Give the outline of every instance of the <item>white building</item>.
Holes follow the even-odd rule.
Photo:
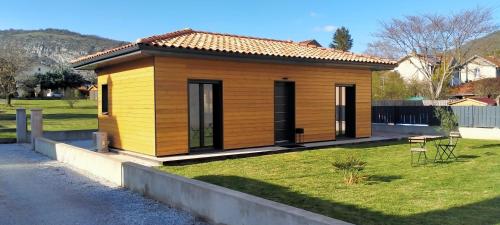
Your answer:
[[[424,58],[416,54],[412,54],[401,58],[398,62],[398,66],[393,70],[397,72],[401,75],[401,77],[407,80],[413,80],[415,79],[421,81],[425,79],[426,77],[426,72],[424,71],[428,71],[432,70],[433,64],[434,63],[426,62]]]
[[[471,82],[469,81],[474,81],[486,78],[493,78],[500,77],[500,58],[491,57],[483,57],[475,55],[463,64],[458,78],[456,78],[460,80],[460,83]]]

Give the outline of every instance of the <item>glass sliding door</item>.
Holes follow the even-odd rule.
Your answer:
[[[203,126],[204,130],[203,135],[203,142],[205,147],[209,147],[213,146],[213,135],[214,127],[213,106],[213,84],[203,84]]]
[[[189,142],[190,148],[194,148],[201,147],[200,137],[201,135],[200,105],[200,89],[199,84],[194,84],[190,83],[189,86]]]
[[[221,83],[214,81],[199,81],[195,80],[189,82],[188,86],[189,96],[189,146],[191,150],[215,149],[222,147],[222,126],[221,122],[222,114],[222,104]]]

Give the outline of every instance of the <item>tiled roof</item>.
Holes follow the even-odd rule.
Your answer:
[[[328,48],[324,48],[297,42],[235,35],[191,30],[190,28],[169,33],[139,39],[134,43],[129,44],[76,59],[71,63],[77,63],[89,60],[115,52],[136,46],[143,45],[166,48],[172,48],[189,49],[205,51],[235,53],[251,55],[274,56],[288,58],[316,59],[323,60],[380,64],[392,65],[396,62],[362,54],[356,54]]]
[[[485,56],[484,58],[492,63],[496,65],[496,67],[500,67],[500,58],[499,58],[492,56]]]

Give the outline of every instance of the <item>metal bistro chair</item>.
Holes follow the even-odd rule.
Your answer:
[[[420,161],[423,153],[424,159],[424,164],[428,163],[427,162],[427,156],[426,154],[427,150],[425,146],[426,142],[425,144],[426,140],[424,138],[420,139],[421,138],[410,138],[409,141],[410,145],[411,161],[411,166],[413,166],[420,165]],[[416,162],[415,164],[414,162],[414,157],[413,155],[418,153],[418,158]]]
[[[447,141],[438,143],[437,148],[438,146],[438,151],[436,155],[434,160],[436,161],[439,156],[439,160],[447,160],[453,157],[456,161],[458,159],[454,153],[454,151],[461,136],[459,132],[450,132]],[[443,155],[447,157],[444,159]]]

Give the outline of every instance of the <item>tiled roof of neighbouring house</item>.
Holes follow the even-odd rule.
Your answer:
[[[500,67],[500,58],[494,57],[496,56],[485,56],[484,58],[492,63],[496,65],[496,67]]]
[[[366,63],[394,65],[396,62],[376,57],[337,50],[329,48],[319,47],[308,43],[312,41],[302,42],[298,42],[243,36],[202,31],[197,31],[190,29],[186,29],[168,33],[139,39],[134,43],[129,44],[112,49],[85,56],[72,61],[72,63],[79,63],[85,61],[89,61],[102,56],[110,55],[115,52],[142,45],[165,48],[190,49],[194,50],[252,55],[269,56],[273,56],[287,58],[294,58],[324,60]]]

